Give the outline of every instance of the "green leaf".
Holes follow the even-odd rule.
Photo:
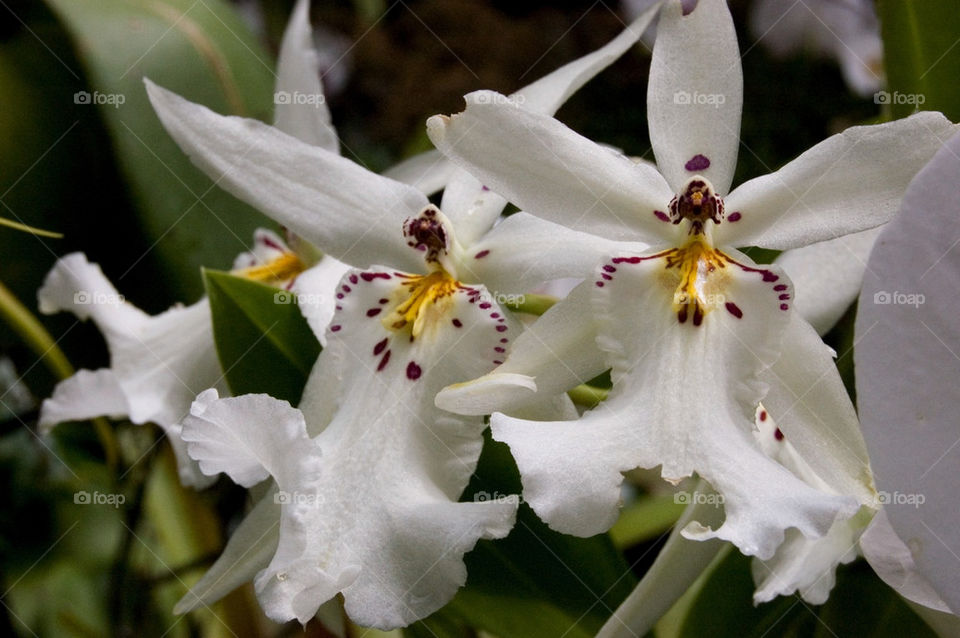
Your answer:
[[[814,606],[794,596],[781,597],[755,607],[752,602],[754,587],[750,569],[751,559],[734,550],[712,572],[689,611],[679,635],[684,638],[697,638],[708,635],[712,638],[760,638],[764,636],[854,638],[934,638],[934,634],[897,594],[880,580],[864,560],[837,569],[837,584],[825,605]]]
[[[884,49],[884,57],[888,87],[885,94],[878,94],[888,105],[893,118],[905,117],[914,111],[917,106],[922,110],[941,111],[952,121],[960,121],[960,94],[955,87],[960,74],[960,48],[957,44],[957,37],[960,32],[960,0],[939,0],[935,2],[908,0],[880,0],[878,5]]]
[[[297,405],[307,378],[321,350],[320,345],[294,301],[294,295],[270,286],[222,272],[204,270],[204,281],[210,302],[216,348],[228,384],[233,394],[266,393]]]
[[[266,118],[272,113],[273,60],[260,46],[230,6],[221,0],[46,0],[71,35],[90,87],[86,94],[60,96],[65,108],[75,109],[78,118],[102,117],[110,134],[118,162],[130,186],[140,223],[154,254],[175,291],[189,298],[199,295],[200,285],[196,274],[200,266],[226,267],[249,244],[254,228],[265,221],[261,215],[219,189],[189,161],[164,130],[149,104],[142,81],[143,76],[221,113]]]
[[[668,531],[680,518],[686,506],[677,502],[674,493],[665,495],[644,495],[622,510],[617,522],[610,531],[610,535],[615,546],[622,548],[630,547],[646,541],[653,540]]]
[[[573,638],[593,636],[637,582],[632,572],[606,534],[584,539],[560,534],[549,529],[526,504],[521,503],[515,528],[506,539],[494,541],[481,540],[465,560],[468,570],[468,581],[444,612],[452,611],[474,627],[488,631],[502,638],[531,638],[564,636]],[[505,498],[521,492],[518,472],[506,445],[490,439],[488,431],[478,468],[461,501]]]

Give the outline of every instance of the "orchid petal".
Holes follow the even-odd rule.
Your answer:
[[[593,282],[589,281],[579,285],[563,300],[554,305],[515,340],[504,363],[488,374],[468,382],[449,385],[436,395],[436,405],[450,411],[464,414],[483,415],[498,411],[510,414],[531,404],[542,401],[596,377],[607,368],[602,354],[595,344],[596,329],[591,313],[584,311],[591,299]]]
[[[675,236],[675,227],[659,220],[653,211],[665,209],[673,194],[660,174],[648,166],[634,162],[577,134],[553,118],[527,111],[504,96],[488,91],[478,91],[465,96],[467,107],[463,113],[451,117],[435,116],[427,120],[428,133],[439,150],[469,171],[495,192],[501,194],[527,212],[577,230],[613,239],[658,243]]]
[[[647,98],[650,138],[659,168],[674,192],[678,191],[693,175],[702,175],[710,181],[722,196],[729,191],[737,161],[743,94],[743,84],[739,50],[733,21],[725,0],[701,0],[693,12],[685,16],[679,0],[671,0],[662,8],[653,52]]]
[[[295,6],[282,40],[279,55],[274,100],[275,105],[274,120],[276,128],[305,142],[339,155],[339,143],[324,96],[320,75],[320,63],[314,43],[309,17],[309,0],[299,0]],[[301,96],[309,99],[305,104],[300,100]]]
[[[221,116],[200,105],[192,103],[144,79],[151,101],[166,129],[193,161],[218,184],[334,257],[355,266],[386,262],[400,268],[419,268],[423,260],[405,244],[401,231],[404,220],[418,213],[429,204],[425,196],[414,188],[377,175],[347,159],[300,141],[256,120]]]
[[[590,275],[603,256],[624,245],[589,234],[573,231],[563,226],[520,212],[508,217],[471,246],[459,270],[469,273],[471,281],[480,281],[499,294],[523,293],[547,281],[567,277],[586,277]]]
[[[490,229],[500,215],[507,203],[506,199],[491,191],[472,175],[462,168],[456,167],[452,173],[444,189],[441,204],[441,208],[457,229],[457,239],[465,245],[470,245]]]
[[[960,175],[960,136],[955,134],[911,183],[903,198],[901,213],[884,229],[870,257],[858,306],[855,358],[858,403],[864,435],[876,473],[877,488],[891,497],[884,508],[897,535],[907,544],[918,569],[953,612],[960,613],[960,570],[956,569],[960,534],[957,521],[960,467],[956,389],[960,366],[956,345],[960,340],[957,319],[957,300],[960,296],[960,264],[955,247],[960,239],[955,191]]]
[[[772,366],[766,378],[770,387],[763,403],[791,445],[825,483],[838,493],[855,496],[862,504],[875,503],[875,497],[869,460],[856,412],[834,363],[834,353],[820,338],[812,327],[794,313],[783,335],[781,355]]]
[[[814,327],[819,334],[823,335],[831,329],[856,299],[861,287],[868,256],[880,232],[877,228],[798,248],[783,252],[774,262],[782,268],[793,282],[796,290],[795,311]]]
[[[454,165],[437,150],[429,150],[410,157],[402,161],[383,172],[383,176],[399,182],[413,186],[428,196],[444,189],[455,169]]]
[[[926,578],[918,569],[910,550],[897,534],[891,525],[885,511],[881,510],[875,516],[861,537],[860,544],[864,557],[880,578],[900,595],[908,600],[932,609],[947,613],[952,613],[940,596]]]
[[[652,468],[661,465],[664,478],[676,482],[696,471],[724,497],[726,522],[715,531],[692,523],[683,532],[690,539],[720,538],[735,543],[744,553],[770,559],[788,528],[795,527],[811,538],[825,534],[838,515],[851,515],[855,509],[852,499],[830,495],[808,486],[765,455],[752,435],[754,407],[766,391],[760,375],[778,356],[776,347],[788,317],[770,281],[779,275],[750,266],[747,257],[736,255],[741,266],[728,265],[724,292],[727,306],[709,309],[701,324],[680,322],[671,297],[662,293],[663,259],[652,254],[611,259],[601,271],[613,275],[594,289],[594,304],[599,313],[597,342],[612,368],[613,387],[608,399],[576,422],[534,423],[494,414],[491,420],[492,435],[510,446],[523,480],[525,498],[542,518],[557,531],[583,536],[604,532],[616,519],[622,473],[637,467]]]
[[[279,538],[280,506],[275,498],[277,490],[272,488],[250,511],[232,534],[218,559],[181,599],[174,608],[174,614],[183,614],[203,606],[209,606],[243,584],[252,580],[257,573],[268,565],[277,548]]]
[[[113,370],[107,368],[94,371],[81,369],[69,378],[57,384],[51,397],[43,401],[38,425],[43,433],[49,432],[55,425],[63,422],[84,420],[103,416],[118,419],[129,415],[130,409],[127,399]]]
[[[647,8],[616,37],[607,44],[593,52],[564,65],[556,70],[509,96],[526,109],[551,116],[577,91],[591,79],[618,59],[638,41],[658,11],[660,2],[655,5]]]
[[[292,289],[297,296],[298,307],[322,346],[326,347],[326,330],[335,312],[336,301],[335,294],[338,284],[350,266],[331,257],[324,257],[318,263],[301,273],[293,282]]]
[[[736,188],[725,200],[727,215],[740,212],[739,221],[717,225],[714,238],[719,244],[737,246],[754,245],[776,249],[795,248],[874,228],[890,220],[898,209],[907,185],[920,168],[929,161],[958,127],[937,112],[921,112],[904,119],[880,125],[852,127],[819,143],[776,172],[753,179]]]

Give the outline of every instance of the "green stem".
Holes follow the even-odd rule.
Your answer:
[[[585,384],[582,384],[569,390],[567,393],[575,404],[590,408],[594,407],[607,398],[609,391],[605,389],[599,388]]]
[[[61,381],[74,375],[74,368],[49,333],[37,319],[1,281],[0,284],[0,316],[20,337],[31,350],[39,356],[49,370]],[[103,447],[107,464],[111,471],[115,470],[118,457],[117,445],[113,431],[108,422],[102,418],[92,419],[98,437]]]
[[[0,217],[0,225],[21,231],[40,236],[58,239],[62,238],[64,234],[51,231],[49,231],[37,228],[18,222],[6,218]]]
[[[554,296],[535,294],[530,294],[518,295],[518,301],[507,301],[500,304],[514,311],[540,316],[552,307],[558,300]]]

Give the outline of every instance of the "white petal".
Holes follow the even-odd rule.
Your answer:
[[[724,265],[722,306],[708,308],[699,326],[689,319],[680,324],[674,304],[672,283],[663,280],[663,258],[619,257],[609,260],[597,276],[594,299],[599,318],[598,344],[605,351],[614,384],[608,399],[575,423],[532,423],[494,415],[490,421],[494,437],[509,444],[523,479],[524,497],[549,525],[559,531],[584,536],[602,532],[616,520],[622,471],[662,466],[662,476],[674,482],[695,472],[710,482],[724,499],[727,520],[717,530],[691,525],[684,530],[687,537],[700,540],[717,537],[735,543],[744,553],[769,558],[783,539],[783,531],[794,526],[810,537],[825,534],[839,513],[851,514],[856,509],[852,499],[832,496],[807,486],[763,453],[752,434],[755,406],[766,390],[759,375],[778,356],[777,345],[788,316],[774,287],[784,280],[776,273],[751,266],[743,255],[733,256],[744,266]]]
[[[234,259],[233,270],[237,270],[266,264],[292,251],[287,244],[277,233],[265,228],[257,228],[254,232],[252,250],[241,253]]]
[[[56,425],[62,422],[77,421],[103,416],[120,419],[130,413],[129,404],[112,369],[107,368],[94,371],[88,370],[80,370],[71,377],[57,384],[51,397],[43,401],[38,424],[42,432],[48,432]]]
[[[275,501],[276,489],[272,489],[254,506],[232,534],[219,558],[202,577],[181,599],[174,608],[174,614],[183,614],[203,606],[209,606],[243,584],[252,580],[257,573],[268,565],[277,547],[279,537],[280,507]]]
[[[498,411],[512,414],[525,406],[548,399],[597,376],[608,367],[595,343],[596,329],[590,307],[592,281],[587,281],[575,288],[567,298],[557,303],[515,340],[504,363],[491,373],[469,382],[449,385],[436,396],[436,405],[456,413],[482,415]]]
[[[880,232],[877,228],[790,250],[783,252],[774,262],[784,270],[793,283],[796,291],[795,310],[822,335],[830,330],[854,301],[859,293],[868,256]]]
[[[149,316],[125,301],[107,280],[98,266],[88,262],[83,254],[75,253],[60,259],[48,275],[38,295],[42,312],[69,310],[82,319],[92,318],[105,337],[111,356],[111,368],[130,408],[126,415],[135,423],[154,422],[166,428],[177,424],[186,413],[197,393],[212,386],[225,387],[214,346],[209,304],[206,299],[185,307],[176,306],[159,315]],[[117,416],[116,401],[105,393],[108,399],[101,414]]]
[[[876,227],[890,220],[898,209],[906,186],[921,167],[925,165],[958,128],[939,113],[921,112],[904,119],[879,125],[852,127],[814,146],[776,172],[746,182],[733,191],[725,201],[727,217],[738,211],[741,215],[739,221],[722,223],[716,227],[715,239],[719,244],[738,246],[753,245],[777,249],[793,248],[827,240]]]
[[[584,278],[590,275],[603,256],[617,249],[622,243],[575,231],[521,212],[508,217],[470,247],[457,271],[472,281],[482,282],[497,294],[523,293],[550,280],[566,277]],[[637,248],[642,249],[644,245],[638,243]]]
[[[377,175],[340,156],[302,142],[256,120],[221,116],[200,105],[191,103],[145,79],[150,100],[166,129],[193,161],[220,186],[255,207],[327,253],[349,264],[362,266],[385,262],[400,268],[418,268],[422,262],[418,254],[410,250],[402,237],[402,224],[407,217],[418,214],[428,203],[426,197],[414,188]]]
[[[943,612],[952,613],[925,577],[918,569],[910,550],[897,534],[891,526],[886,511],[880,510],[859,540],[864,557],[881,579],[903,597],[918,604]]]
[[[467,107],[463,113],[451,117],[435,116],[427,120],[428,133],[436,146],[446,155],[469,171],[495,192],[500,193],[527,212],[574,229],[609,238],[656,243],[663,237],[673,238],[675,227],[659,220],[653,211],[665,209],[673,195],[663,178],[647,165],[638,164],[577,134],[553,118],[527,111],[504,96],[488,91],[478,91],[465,96]]]
[[[326,102],[320,77],[320,62],[314,44],[309,18],[309,0],[298,0],[285,31],[280,48],[274,98],[274,122],[278,129],[303,141],[339,155],[339,143]]]
[[[458,240],[465,245],[469,245],[489,231],[505,207],[507,200],[489,189],[464,169],[456,167],[444,189],[441,204],[441,208],[455,226]]]
[[[834,363],[834,353],[802,318],[793,313],[782,340],[782,353],[765,376],[769,389],[763,403],[790,443],[823,481],[838,493],[852,495],[865,504],[874,502],[875,496],[869,459],[855,410]]]
[[[325,256],[316,264],[299,275],[293,282],[292,289],[297,296],[298,307],[322,346],[326,346],[326,330],[334,314],[336,303],[335,296],[336,288],[344,275],[351,267],[331,257]]]
[[[590,80],[618,59],[636,43],[649,25],[659,8],[659,1],[656,6],[647,8],[615,38],[599,49],[567,64],[514,93],[511,97],[525,108],[542,114],[553,115],[568,98]]]
[[[454,171],[454,165],[437,150],[430,150],[418,154],[404,160],[382,173],[384,177],[410,185],[418,189],[426,195],[432,195],[444,188]]]
[[[740,54],[732,18],[724,0],[700,0],[694,12],[684,16],[680,0],[671,0],[665,4],[660,16],[650,72],[647,100],[650,137],[659,168],[675,193],[692,177],[698,174],[708,178],[721,196],[729,192],[737,160],[743,93]]]
[[[210,389],[198,395],[183,423],[182,439],[187,442],[190,455],[199,462],[201,469],[208,475],[224,472],[237,483],[249,488],[273,474],[281,488],[294,480],[281,480],[291,476],[303,454],[300,450],[309,445],[303,415],[287,403],[262,394],[220,399],[216,390]]]
[[[911,183],[904,197],[901,213],[884,229],[870,258],[858,307],[855,355],[858,407],[880,494],[887,493],[889,502],[884,506],[893,528],[910,549],[918,569],[955,613],[960,613],[960,572],[957,568],[960,528],[956,523],[960,492],[960,434],[956,380],[960,375],[957,300],[960,296],[960,262],[957,257],[960,229],[957,224],[956,184],[960,179],[960,136],[954,136]]]

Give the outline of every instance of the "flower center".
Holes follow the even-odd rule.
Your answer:
[[[463,286],[440,266],[427,275],[395,274],[404,280],[396,290],[393,310],[383,318],[382,322],[385,328],[392,331],[399,331],[411,325],[411,340],[420,337],[427,327],[436,323],[445,316],[452,301],[452,295]]]
[[[280,285],[294,278],[305,270],[306,266],[300,258],[292,252],[283,252],[281,255],[265,263],[232,271],[235,275],[256,281],[272,285]]]
[[[704,224],[709,220],[719,225],[724,217],[724,207],[722,198],[716,194],[711,183],[701,176],[695,176],[689,180],[684,188],[670,203],[669,207],[672,224],[678,224],[687,219],[691,222],[690,234],[704,234]]]
[[[679,323],[685,323],[689,316],[694,326],[700,326],[704,317],[710,310],[725,303],[723,291],[727,283],[728,275],[725,271],[726,265],[733,260],[719,250],[710,247],[700,234],[696,234],[685,246],[669,251],[665,254],[665,269],[663,275],[666,285],[674,289],[673,304]]]

